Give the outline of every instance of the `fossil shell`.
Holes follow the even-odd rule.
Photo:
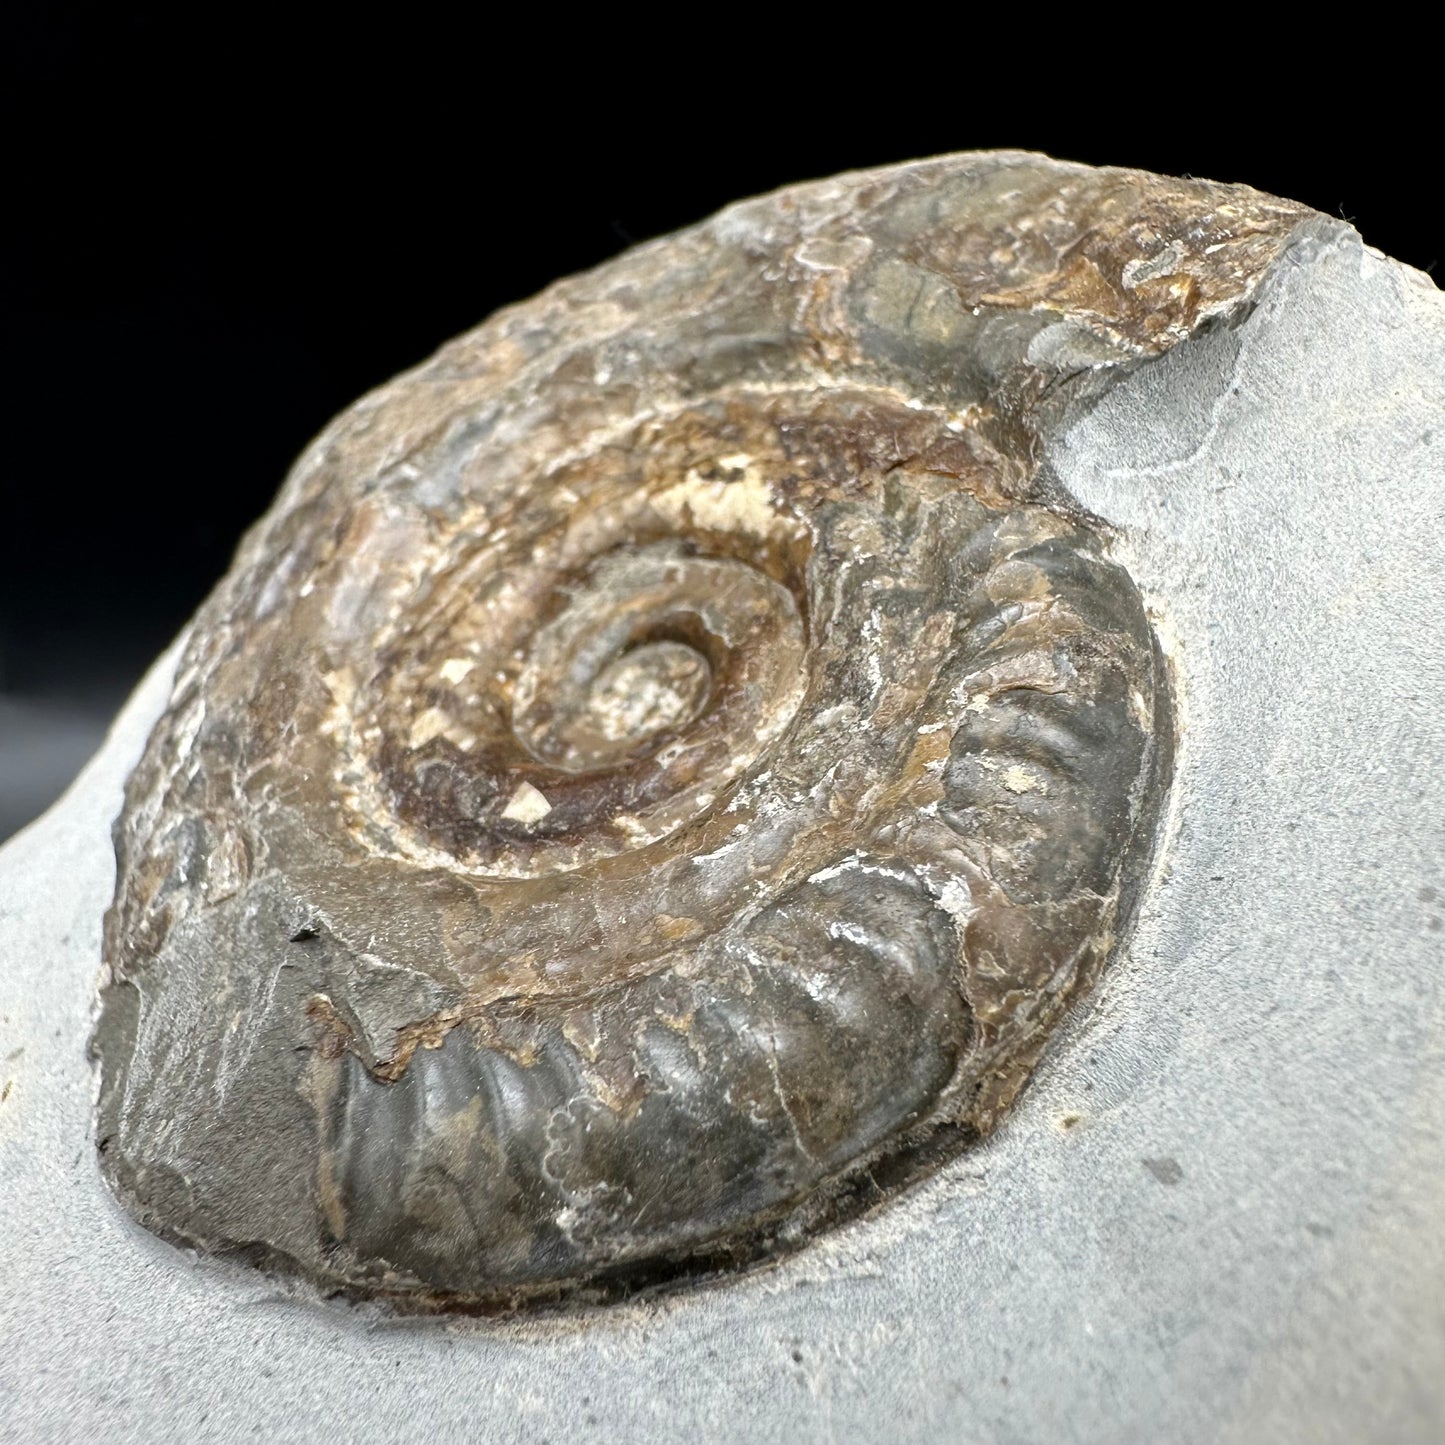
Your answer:
[[[596,1297],[765,1257],[880,1199],[999,1122],[1067,1006],[1093,978],[1124,927],[1150,845],[1170,753],[1166,676],[1139,596],[1099,532],[1040,476],[1038,439],[1063,401],[1236,309],[1301,213],[1249,191],[998,155],[957,157],[798,188],[743,205],[506,311],[345,413],[312,445],[189,632],[171,700],[127,789],[96,1050],[103,1064],[98,1139],[105,1176],[131,1211],[167,1237],[300,1272],[330,1287],[417,1303],[499,1308],[566,1295]]]

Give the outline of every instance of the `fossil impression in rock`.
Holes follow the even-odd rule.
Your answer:
[[[1244,189],[978,154],[846,177],[749,202],[505,311],[346,412],[309,449],[188,633],[171,700],[127,789],[96,1050],[102,1062],[98,1141],[105,1177],[139,1220],[170,1238],[394,1301],[490,1308],[619,1292],[767,1257],[880,1200],[995,1126],[1019,1092],[1050,1033],[1117,944],[1147,863],[1170,757],[1169,688],[1142,600],[1097,528],[1038,466],[1048,429],[1105,385],[1206,325],[1229,324],[1303,212]]]

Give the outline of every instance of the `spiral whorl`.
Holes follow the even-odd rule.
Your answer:
[[[1055,1026],[1124,932],[1150,847],[1171,751],[1167,677],[1142,601],[1098,530],[1047,483],[1042,445],[1069,403],[1240,305],[1299,213],[1249,192],[1007,156],[966,156],[825,182],[749,203],[503,313],[350,410],[313,444],[192,628],[170,702],[128,787],[100,1026],[102,1166],[122,1201],[160,1233],[392,1299],[493,1309],[570,1295],[596,1298],[773,1254],[880,1199],[996,1124]]]

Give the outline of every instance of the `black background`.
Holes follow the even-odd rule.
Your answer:
[[[7,405],[0,554],[0,699],[90,721],[70,750],[81,749],[224,569],[241,530],[263,510],[295,454],[335,411],[504,303],[748,194],[835,171],[968,147],[1017,146],[1075,159],[1246,182],[1354,220],[1370,244],[1428,270],[1439,256],[1436,205],[1411,176],[1427,155],[1393,105],[1411,88],[1395,68],[1367,101],[1357,57],[1346,72],[1239,54],[1208,66],[1148,37],[1135,57],[1100,50],[1096,38],[1017,13],[955,12],[950,28],[877,11],[854,35],[806,22],[789,31],[764,11],[676,12],[677,23],[595,15],[586,34],[560,12],[478,16],[462,31],[395,8],[375,30],[359,8],[328,26],[246,22],[211,10],[24,5],[6,23],[4,277]],[[20,751],[13,712],[0,711],[0,761]],[[0,811],[0,837],[38,803],[28,796]]]

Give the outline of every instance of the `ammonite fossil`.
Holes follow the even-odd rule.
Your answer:
[[[98,1140],[105,1175],[128,1208],[157,1232],[364,1295],[476,1309],[618,1292],[764,1258],[881,1199],[997,1124],[1071,1001],[1091,982],[1125,927],[1153,837],[1171,749],[1167,677],[1140,598],[1097,525],[1048,484],[1039,443],[1058,407],[1205,325],[1227,323],[1302,213],[1247,190],[985,154],[844,177],[744,204],[502,313],[349,410],[310,448],[188,634],[173,696],[128,787],[96,1049],[103,1063]]]

